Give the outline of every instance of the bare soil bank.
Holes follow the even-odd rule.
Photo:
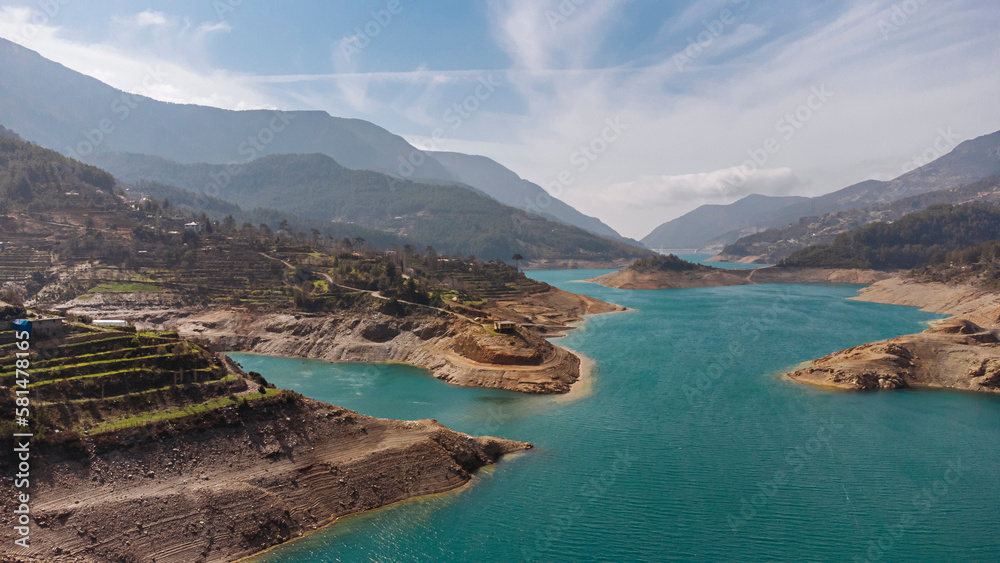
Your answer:
[[[427,368],[435,377],[456,385],[503,389],[529,393],[567,393],[580,376],[580,359],[570,352],[547,341],[542,334],[555,334],[568,329],[584,315],[625,310],[621,307],[591,298],[551,288],[547,291],[492,304],[489,311],[492,316],[521,323],[515,334],[498,335],[489,330],[490,321],[474,322],[461,316],[425,309],[401,318],[375,313],[336,313],[312,315],[283,313],[261,314],[230,309],[201,310],[187,307],[176,307],[156,294],[100,294],[86,301],[74,301],[67,304],[70,312],[125,318],[143,327],[172,329],[187,338],[202,337],[227,350],[244,351],[271,355],[313,358],[335,361],[390,361],[407,363]]]
[[[923,332],[850,348],[813,361],[809,366],[787,374],[793,380],[821,386],[858,390],[895,389],[910,387],[937,387],[986,392],[1000,392],[1000,301],[999,294],[969,284],[951,285],[921,282],[909,279],[891,278],[862,289],[857,300],[923,307],[927,311],[957,315],[935,323]]]
[[[374,418],[288,393],[250,407],[233,407],[136,430],[119,432],[33,450],[32,516],[37,525],[32,531],[30,552],[14,554],[6,546],[0,561],[36,562],[85,561],[149,561],[164,562],[229,561],[255,553],[330,523],[344,515],[384,506],[408,498],[451,490],[470,481],[472,471],[497,460],[503,454],[530,448],[530,444],[494,438],[479,438],[452,431],[432,420],[400,421]],[[0,517],[0,541],[12,547],[12,516],[6,510]],[[0,494],[14,499],[12,484],[3,480]]]
[[[779,268],[773,267],[738,270],[719,269],[701,270],[640,272],[632,269],[624,269],[586,280],[609,287],[623,289],[673,289],[703,287],[717,287],[769,283],[870,283],[891,277],[895,273],[870,270],[802,268]]]

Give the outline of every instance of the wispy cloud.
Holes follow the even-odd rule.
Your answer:
[[[197,25],[159,12],[146,11],[131,15],[114,17],[114,23],[132,32],[144,29],[156,30],[158,45],[184,45],[184,49],[150,47],[144,41],[124,34],[119,36],[119,44],[103,43],[87,43],[67,38],[61,26],[31,24],[38,21],[30,8],[0,7],[0,36],[38,52],[43,56],[125,91],[146,95],[163,101],[200,104],[230,109],[275,108],[275,99],[254,88],[248,76],[217,69],[204,68],[194,62],[205,48],[203,42],[208,35],[229,30],[228,24],[209,22]],[[145,80],[152,68],[162,80],[154,83]],[[27,36],[22,32],[30,23],[34,32]]]
[[[555,0],[491,0],[487,5],[489,29],[478,30],[482,42],[494,42],[506,55],[509,65],[441,70],[425,63],[408,68],[363,52],[360,57],[345,58],[334,40],[319,58],[328,60],[329,72],[252,75],[213,67],[206,56],[219,35],[238,32],[225,22],[192,22],[169,13],[150,10],[119,16],[118,33],[98,43],[83,43],[55,25],[43,26],[29,42],[19,32],[32,13],[24,8],[0,8],[0,35],[21,43],[47,57],[132,92],[150,65],[160,65],[169,79],[148,94],[163,100],[234,108],[275,107],[325,110],[337,116],[365,118],[417,142],[443,123],[444,112],[470,95],[480,79],[491,74],[503,85],[457,130],[449,130],[447,149],[486,154],[543,186],[552,185],[563,169],[578,171],[559,196],[588,214],[597,215],[627,235],[642,237],[658,224],[703,203],[724,203],[754,192],[774,195],[823,193],[871,177],[888,177],[932,141],[939,127],[951,127],[965,138],[1000,129],[1000,115],[992,101],[1000,87],[1000,73],[995,72],[1000,9],[972,0],[925,3],[886,33],[882,22],[893,22],[893,0],[837,0],[820,4],[774,4],[743,0],[701,0],[680,11],[665,6],[663,20],[636,49],[630,19],[638,2],[559,2]],[[787,139],[776,130],[777,122],[806,103],[811,89],[822,85],[837,95]],[[620,119],[629,128],[582,171],[574,170],[573,155],[594,138],[608,118]],[[737,189],[717,190],[718,184],[771,136],[781,139],[781,147]],[[689,65],[679,68],[673,58],[709,27],[718,30]],[[720,28],[713,23],[726,9],[735,16]],[[405,26],[385,28],[381,40]]]
[[[113,16],[113,21],[120,25],[140,28],[152,26],[163,26],[167,25],[167,19],[164,13],[157,11],[147,10],[130,16]]]

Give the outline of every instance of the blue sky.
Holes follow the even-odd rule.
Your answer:
[[[427,149],[467,152],[489,156],[629,236],[642,237],[658,224],[704,203],[729,203],[749,193],[815,195],[870,178],[889,179],[961,141],[1000,129],[996,92],[1000,92],[1000,7],[986,1],[941,0],[784,2],[753,0],[706,0],[694,2],[559,0],[456,2],[312,2],[216,0],[153,2],[46,0],[0,2],[0,35],[114,86],[168,101],[206,104],[235,109],[266,107],[325,110],[334,115],[367,119]],[[165,71],[168,79],[146,92],[139,86],[151,65]]]

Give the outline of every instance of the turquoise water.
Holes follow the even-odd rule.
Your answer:
[[[574,400],[451,387],[414,368],[396,365],[340,364],[233,354],[237,361],[283,387],[375,416],[436,419],[460,431],[531,441],[538,447],[479,473],[473,485],[455,493],[400,504],[353,517],[259,557],[257,561],[468,561],[817,560],[821,561],[988,560],[1000,559],[1000,399],[967,393],[904,391],[860,394],[817,389],[784,381],[777,375],[795,364],[853,345],[919,330],[932,316],[911,308],[847,301],[858,285],[765,285],[662,291],[624,291],[575,281],[604,271],[548,271],[529,274],[560,287],[628,306],[637,311],[593,317],[559,342],[597,361],[590,395]]]

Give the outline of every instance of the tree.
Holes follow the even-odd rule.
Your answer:
[[[515,253],[512,257],[512,258],[515,262],[518,271],[520,271],[520,261],[523,260],[523,256],[519,253]]]

